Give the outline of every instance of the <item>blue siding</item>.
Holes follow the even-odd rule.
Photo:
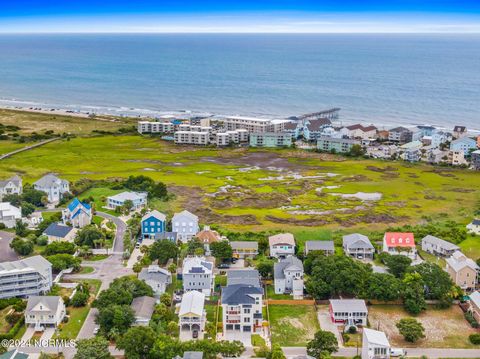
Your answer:
[[[166,223],[152,216],[142,221],[141,225],[142,229],[142,237],[150,236],[154,237],[155,233],[161,233],[166,231]]]

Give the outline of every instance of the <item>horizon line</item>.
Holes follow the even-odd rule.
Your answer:
[[[93,35],[110,34],[136,34],[140,35],[155,34],[208,34],[217,34],[242,35],[249,34],[253,35],[258,34],[285,35],[306,34],[304,35],[329,34],[369,34],[388,35],[405,34],[412,35],[417,34],[421,35],[426,34],[437,34],[441,35],[450,34],[475,34],[480,35],[480,30],[472,31],[277,31],[196,31],[0,31],[0,35],[33,35],[56,34],[89,34]]]

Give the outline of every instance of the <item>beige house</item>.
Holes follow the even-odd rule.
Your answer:
[[[254,241],[231,241],[230,244],[232,248],[232,254],[233,258],[243,259],[244,258],[254,258],[257,254],[258,256],[258,242]]]
[[[472,314],[477,321],[480,322],[480,291],[476,291],[469,295],[470,299],[470,309],[469,309]]]
[[[60,296],[30,296],[28,299],[25,315],[25,325],[33,325],[36,331],[41,331],[45,329],[45,327],[57,327],[62,321],[66,313],[64,302]]]
[[[451,257],[446,259],[446,271],[450,276],[453,282],[462,288],[463,290],[470,291],[475,289],[477,282],[478,272],[479,268],[477,264],[471,259],[467,257],[459,251],[456,251]]]

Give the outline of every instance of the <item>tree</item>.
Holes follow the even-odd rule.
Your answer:
[[[453,290],[455,286],[450,277],[449,274],[436,264],[427,262],[424,262],[420,264],[409,268],[408,273],[419,273],[424,283],[424,291],[426,299],[437,300],[441,301],[442,305],[446,306],[450,305],[453,299],[452,296]]]
[[[387,255],[384,260],[386,266],[391,274],[398,278],[403,278],[407,270],[411,265],[412,260],[408,257],[403,255]]]
[[[148,255],[152,261],[158,260],[161,265],[165,265],[169,259],[176,259],[178,255],[178,247],[173,243],[167,240],[160,240],[162,241],[157,241],[150,247]]]
[[[272,350],[270,359],[286,359],[286,357],[281,348],[279,344],[274,344]]]
[[[350,155],[354,157],[360,157],[364,155],[365,153],[365,152],[361,145],[357,144],[353,144],[349,152]]]
[[[114,304],[121,305],[123,304],[130,305],[134,298],[142,296],[153,296],[153,291],[151,287],[143,281],[136,278],[127,276],[123,277],[117,278],[110,284],[109,288],[101,292],[93,304],[94,307],[99,308],[107,307]]]
[[[322,355],[327,354],[331,354],[338,350],[338,342],[335,336],[332,332],[327,331],[319,330],[315,335],[313,339],[307,343],[307,354],[314,357],[318,359],[322,358]]]
[[[373,299],[381,301],[393,301],[399,299],[402,285],[401,281],[392,275],[385,273],[372,273],[369,278],[367,282],[367,290],[366,297],[369,299]]]
[[[210,248],[213,256],[217,259],[222,260],[224,260],[232,258],[233,252],[232,248],[229,242],[225,240],[221,240],[223,241],[214,242],[210,244]]]
[[[123,206],[126,212],[130,212],[134,206],[134,204],[132,200],[125,200]]]
[[[34,212],[36,208],[33,204],[26,202],[22,202],[21,205],[21,212],[23,217],[27,217]]]
[[[403,336],[406,341],[411,342],[415,342],[420,339],[425,338],[424,329],[423,325],[414,318],[404,318],[397,322],[395,326],[399,329],[399,333]]]
[[[162,199],[163,199],[167,198],[168,194],[167,187],[164,183],[160,182],[159,182],[154,185],[149,193],[151,197]]]
[[[22,201],[27,202],[31,204],[36,207],[39,207],[44,205],[43,198],[45,195],[45,193],[41,191],[36,190],[32,187],[29,187],[25,186],[23,192],[21,196],[22,197]]]
[[[70,242],[62,241],[57,241],[51,243],[46,246],[42,254],[46,256],[48,256],[58,254],[71,254],[71,255],[75,254],[76,248],[75,244]]]
[[[15,227],[15,231],[16,235],[23,237],[27,236],[28,232],[29,232],[27,227],[25,223],[22,221],[17,219]]]
[[[73,268],[74,271],[78,271],[80,269],[81,263],[81,259],[72,255],[68,254],[56,254],[46,257],[46,258],[52,265],[52,269],[55,271],[61,271],[69,268]]]
[[[204,251],[204,245],[197,238],[193,238],[187,242],[187,246],[186,250],[188,255],[195,255],[195,253],[200,249],[203,253]]]
[[[100,240],[104,238],[104,234],[94,225],[88,225],[80,230],[77,234],[75,240],[75,244],[79,245],[80,246],[87,245],[90,247],[94,247],[96,243]]]
[[[266,253],[269,248],[269,244],[268,240],[266,236],[262,236],[258,241],[258,249],[260,254],[262,254],[266,255]]]
[[[70,304],[74,307],[82,307],[86,305],[88,301],[89,297],[89,293],[86,293],[82,291],[77,290],[77,291],[72,298],[70,302]]]
[[[32,253],[34,249],[34,245],[32,241],[22,239],[18,237],[15,237],[10,244],[10,246],[17,254],[22,256],[26,256]]]
[[[163,293],[160,297],[160,302],[164,304],[164,305],[168,307],[172,305],[172,298],[170,294],[168,293]]]
[[[115,305],[117,304],[106,307],[100,308],[96,319],[96,323],[100,325],[100,331],[110,338],[114,338],[117,334],[121,335],[127,331],[134,322],[135,318],[134,313],[130,305]]]
[[[413,315],[418,315],[421,311],[426,310],[426,305],[424,297],[424,284],[420,274],[416,273],[407,273],[403,281],[404,287],[404,291],[403,296],[404,306],[406,311]]]
[[[113,359],[109,351],[108,347],[109,343],[105,338],[99,336],[88,339],[79,340],[76,347],[77,351],[73,359],[93,359],[91,358],[100,359]]]
[[[125,356],[130,359],[138,359],[147,358],[154,345],[156,335],[152,328],[148,327],[140,327],[136,326],[131,328],[118,340],[116,344],[117,348],[125,351]]]
[[[274,264],[272,260],[265,259],[261,259],[263,260],[258,261],[256,267],[260,274],[263,278],[268,278],[272,277],[273,274]]]
[[[143,267],[143,264],[140,262],[136,262],[133,266],[132,268],[133,270],[137,275],[138,278],[138,274],[142,271]]]

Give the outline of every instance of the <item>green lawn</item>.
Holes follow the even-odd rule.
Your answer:
[[[286,294],[276,294],[275,292],[274,285],[267,285],[267,298],[270,299],[292,299],[294,298],[290,295]]]
[[[87,261],[98,261],[103,260],[109,257],[105,254],[96,254],[84,259]]]
[[[283,346],[306,346],[307,342],[312,339],[314,335],[320,328],[314,306],[300,305],[269,305],[270,320],[272,343],[275,344],[277,343]]]
[[[465,240],[459,244],[460,247],[463,253],[474,260],[476,260],[480,258],[480,236],[469,235],[466,240]]]
[[[75,339],[77,336],[87,316],[91,306],[86,306],[78,308],[71,307],[67,307],[70,317],[67,323],[63,323],[60,327],[58,335],[59,338],[71,339]]]
[[[215,286],[219,285],[220,286],[226,286],[227,284],[227,276],[225,275],[216,275],[215,278]]]
[[[87,266],[82,266],[80,271],[76,274],[88,274],[93,272],[95,268]]]
[[[11,328],[10,324],[6,321],[6,317],[8,313],[12,310],[13,306],[9,306],[0,311],[0,333],[7,333],[10,329]]]

